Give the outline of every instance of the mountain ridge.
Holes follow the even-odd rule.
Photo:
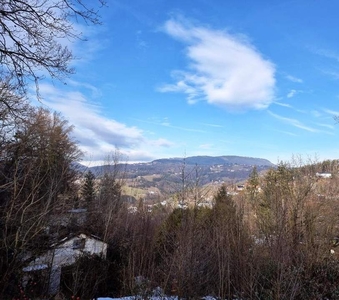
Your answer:
[[[259,173],[276,166],[267,159],[260,158],[229,155],[230,156],[194,156],[182,158],[169,158],[157,159],[150,162],[127,164],[120,163],[116,165],[106,165],[86,168],[84,171],[89,170],[97,177],[101,177],[106,172],[111,171],[126,179],[126,184],[142,188],[157,188],[162,191],[169,191],[171,186],[179,185],[185,172],[186,180],[193,181],[199,179],[201,185],[209,184],[217,182],[222,183],[235,183],[247,180],[255,165]]]
[[[165,158],[153,160],[151,163],[168,163],[179,162],[189,164],[206,165],[231,164],[248,165],[252,165],[271,166],[271,167],[275,166],[273,163],[266,159],[262,158],[248,157],[244,156],[228,155],[221,156],[193,156],[185,158],[173,157],[175,158]]]

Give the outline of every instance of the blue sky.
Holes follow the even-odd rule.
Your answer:
[[[103,25],[92,27],[77,26],[88,40],[69,43],[76,57],[72,64],[77,73],[66,79],[66,83],[44,81],[40,87],[45,105],[59,112],[74,125],[74,135],[84,153],[84,163],[94,165],[118,148],[127,162],[148,161],[159,158],[201,155],[235,155],[266,158],[276,163],[280,160],[289,160],[294,155],[315,159],[339,159],[339,126],[332,117],[339,114],[339,2],[335,0],[324,1],[304,0],[293,1],[251,0],[214,1],[210,0],[173,0],[111,1],[101,12]]]

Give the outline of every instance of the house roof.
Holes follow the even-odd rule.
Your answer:
[[[92,234],[88,234],[83,232],[79,233],[74,233],[70,234],[54,243],[51,246],[51,248],[53,248],[66,242],[75,238],[88,238],[97,240],[103,243],[105,243],[101,238]]]
[[[30,265],[26,267],[25,266],[22,270],[25,272],[29,272],[34,271],[43,270],[48,268],[48,265],[46,264],[40,264],[36,265]]]

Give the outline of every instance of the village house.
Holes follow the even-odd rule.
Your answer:
[[[57,294],[60,287],[60,283],[62,267],[70,266],[74,264],[79,257],[86,255],[97,255],[103,258],[106,258],[107,250],[107,244],[97,237],[83,233],[75,235],[69,236],[52,245],[50,250],[47,251],[29,263],[23,270],[25,274],[23,284],[27,283],[30,278],[30,274],[33,272],[47,272],[48,274],[47,278],[48,294],[53,295]]]
[[[329,179],[327,178],[332,178],[332,174],[330,173],[318,173],[317,171],[316,176],[319,178],[324,178]]]

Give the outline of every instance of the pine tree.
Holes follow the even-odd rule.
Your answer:
[[[92,206],[96,195],[95,190],[95,178],[94,174],[90,171],[88,171],[85,175],[85,180],[84,184],[82,188],[82,196],[85,201],[85,204],[88,209]]]
[[[227,193],[227,189],[224,185],[219,188],[217,193],[214,197],[215,204],[212,211],[211,229],[212,235],[210,244],[211,260],[212,267],[210,276],[214,278],[216,283],[215,292],[220,299],[231,299],[233,295],[242,290],[242,286],[245,282],[246,275],[244,273],[246,269],[248,247],[247,242],[248,238],[244,227],[242,211],[237,206],[232,196]]]
[[[254,204],[255,204],[256,200],[257,200],[258,192],[260,185],[260,180],[256,165],[254,167],[251,173],[250,172],[248,183],[246,188],[250,198],[251,203]]]

